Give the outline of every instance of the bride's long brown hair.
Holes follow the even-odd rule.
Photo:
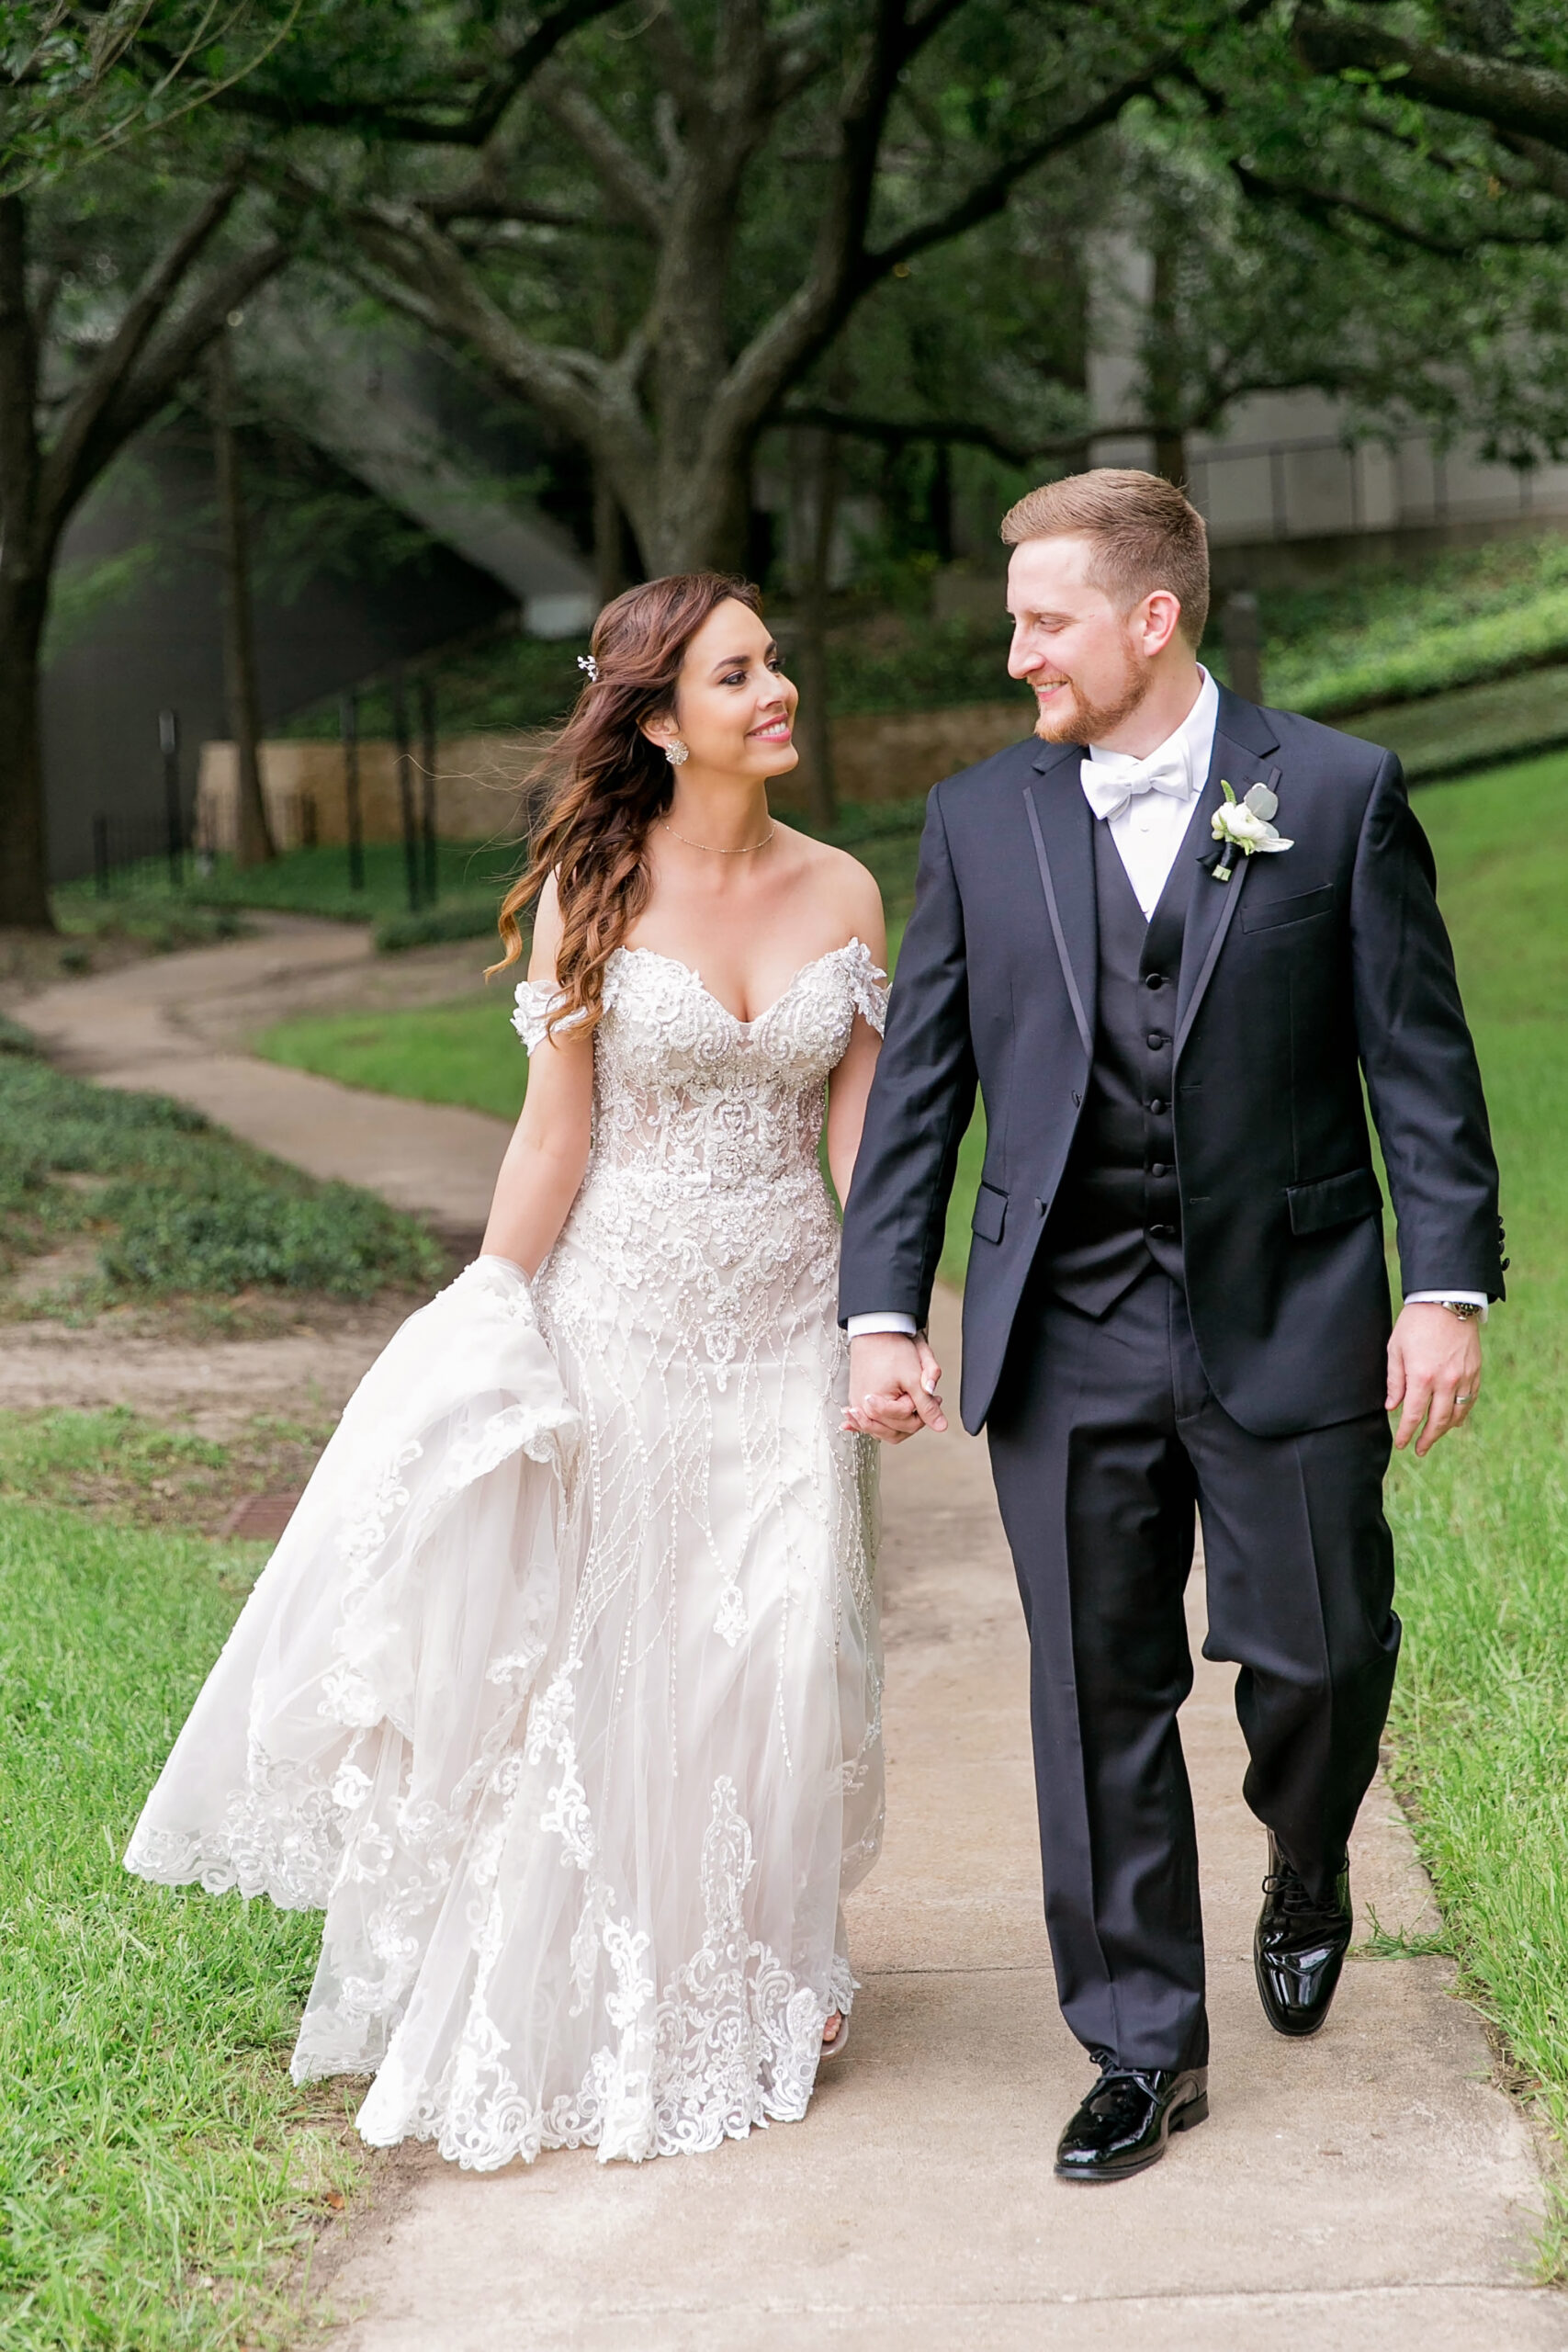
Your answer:
[[[647,856],[648,831],[671,803],[674,774],[661,749],[641,732],[643,722],[672,709],[678,678],[690,640],[711,614],[727,600],[761,611],[760,591],[736,576],[701,572],[671,575],[629,590],[604,607],[590,640],[597,673],[585,684],[572,714],[526,782],[528,792],[544,792],[543,811],[531,834],[529,866],[503,899],[498,923],[506,952],[491,972],[513,964],[523,953],[518,912],[532,904],[552,873],[557,881],[562,932],[556,965],[560,995],[550,1014],[550,1027],[581,1012],[591,1028],[602,1014],[604,967],[648,903],[650,883]]]

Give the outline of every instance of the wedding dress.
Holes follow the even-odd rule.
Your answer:
[[[685,966],[649,950],[620,948],[606,967],[587,1172],[559,1238],[530,1285],[507,1261],[482,1258],[403,1326],[358,1388],[150,1796],[125,1860],[141,1876],[326,1911],[321,1960],[293,2058],[295,2078],[374,2072],[358,2126],[372,2144],[433,2137],[446,2156],[484,2170],[551,2146],[593,2144],[603,2159],[698,2150],[807,2109],[828,2014],[853,1998],[839,1899],[872,1865],[882,1829],[881,1658],[872,1581],[870,1442],[840,1431],[848,1362],[834,1316],[838,1228],[818,1167],[824,1088],[861,1013],[881,1030],[885,982],[858,941],[808,964],[757,1021],[738,1021]],[[531,1053],[544,1035],[550,988],[525,982],[514,1022]]]

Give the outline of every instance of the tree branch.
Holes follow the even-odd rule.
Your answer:
[[[610,123],[585,91],[563,75],[553,72],[537,77],[536,91],[548,114],[576,141],[608,194],[655,239],[661,237],[668,224],[669,206],[666,190]]]
[[[210,194],[164,254],[153,265],[127,306],[118,326],[90,368],[69,404],[63,424],[49,454],[44,471],[45,498],[67,497],[67,510],[77,492],[67,489],[79,481],[85,455],[95,443],[109,408],[118,399],[136,363],[192,266],[224,221],[237,199],[242,182],[233,174]]]
[[[542,345],[522,334],[484,289],[459,250],[423,212],[379,204],[349,214],[349,224],[369,268],[368,283],[384,300],[440,338],[467,345],[494,375],[542,408],[562,430],[591,445],[606,432],[638,435],[649,463],[653,454],[651,438],[635,406],[635,370],[642,366],[642,346],[634,342],[618,365],[609,366],[586,350]]]
[[[68,514],[118,451],[158,413],[222,329],[230,314],[288,261],[292,246],[282,237],[272,237],[217,273],[136,368],[125,374],[111,399],[99,409],[86,431],[75,430],[74,403],[64,430],[47,455],[42,471],[40,503],[61,516]]]
[[[1381,74],[1396,71],[1398,92],[1568,152],[1568,76],[1540,67],[1410,41],[1355,17],[1328,15],[1310,5],[1295,19],[1295,40],[1301,54],[1314,72],[1331,74],[1349,68]]]
[[[1173,52],[1154,61],[1023,149],[1004,159],[994,170],[948,209],[914,227],[875,253],[864,254],[856,291],[863,291],[923,251],[952,239],[1003,209],[1017,182],[1051,157],[1067,151],[1115,119],[1133,98],[1147,94],[1176,60]]]
[[[564,0],[508,52],[481,82],[478,95],[465,111],[454,114],[446,93],[413,94],[398,105],[356,99],[307,98],[241,85],[221,95],[220,105],[286,126],[350,130],[407,142],[484,146],[513,103],[568,36],[621,4],[621,0]]]
[[[1246,195],[1253,199],[1280,203],[1332,229],[1337,214],[1359,219],[1405,243],[1444,258],[1467,260],[1483,245],[1531,246],[1561,241],[1568,226],[1544,223],[1523,232],[1483,228],[1471,239],[1446,237],[1347,192],[1269,177],[1232,160],[1230,170]]]

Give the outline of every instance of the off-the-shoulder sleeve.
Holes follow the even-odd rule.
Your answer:
[[[882,1035],[885,1030],[889,991],[886,973],[876,966],[866,944],[855,938],[846,950],[846,967],[857,1012]]]
[[[525,980],[516,986],[513,1024],[530,1056],[547,1037],[548,1014],[561,1000],[561,991],[553,982]],[[570,1027],[583,1021],[584,1015],[581,1010],[557,1027]]]

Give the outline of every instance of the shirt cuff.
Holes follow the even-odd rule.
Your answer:
[[[894,1311],[850,1316],[846,1324],[847,1338],[852,1341],[859,1337],[880,1333],[896,1334],[911,1338],[918,1336],[917,1326],[911,1315]]]
[[[1430,1290],[1405,1294],[1403,1301],[1404,1305],[1424,1303],[1441,1304],[1450,1299],[1460,1303],[1476,1305],[1481,1310],[1478,1320],[1484,1322],[1489,1317],[1489,1299],[1487,1294],[1461,1289],[1452,1289],[1444,1291]]]

